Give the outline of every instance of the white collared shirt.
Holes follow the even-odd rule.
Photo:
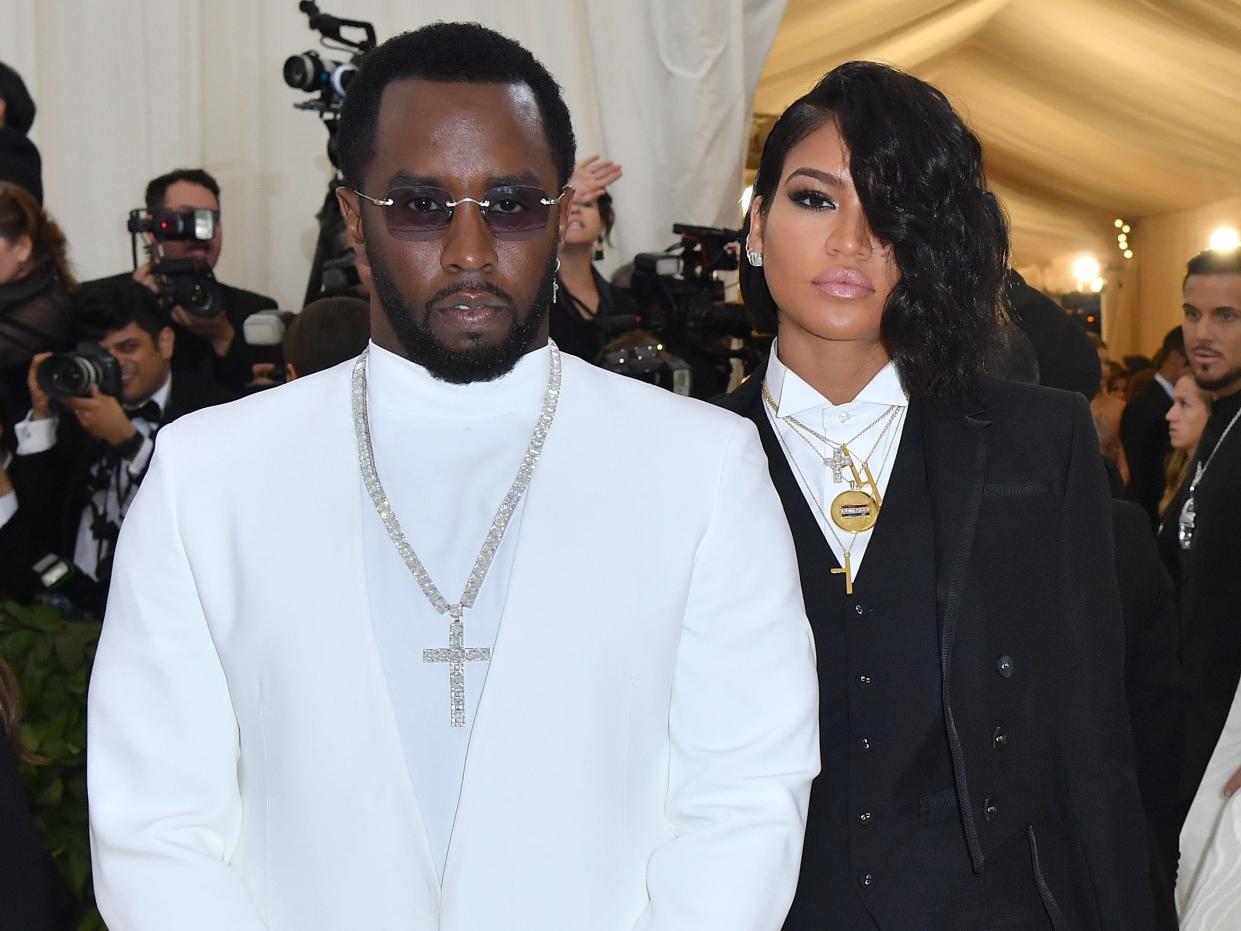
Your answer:
[[[451,604],[458,602],[498,507],[515,478],[541,410],[550,367],[550,351],[546,346],[523,356],[510,373],[492,381],[458,385],[436,380],[426,369],[371,342],[368,357],[368,412],[377,473],[405,536],[444,598]],[[411,779],[436,864],[442,877],[457,809],[473,721],[488,672],[489,662],[468,662],[465,668],[466,727],[450,726],[449,670],[445,663],[424,663],[423,650],[448,647],[450,619],[433,608],[396,550],[359,481],[364,511],[364,550],[372,623]],[[525,505],[524,495],[514,512],[473,608],[465,610],[463,619],[465,647],[494,648],[507,596]]]
[[[1165,391],[1169,398],[1174,398],[1174,384],[1157,372],[1154,375],[1154,379]]]
[[[90,578],[96,578],[100,561],[110,554],[110,545],[96,538],[93,527],[97,516],[119,527],[134,497],[154,450],[154,435],[159,426],[139,416],[130,421],[144,440],[133,458],[118,466],[106,489],[96,489],[80,518],[73,556],[73,563]],[[34,421],[32,411],[14,427],[18,455],[34,455],[51,449],[55,445],[59,419],[58,415]],[[162,414],[166,413],[171,390],[172,373],[149,399],[157,404]]]
[[[860,471],[861,461],[867,460],[881,494],[886,495],[910,401],[900,382],[894,361],[884,366],[853,400],[836,406],[780,361],[778,340],[773,343],[766,376],[767,388],[778,405],[775,413],[764,400],[764,409],[779,438],[794,476],[831,549],[843,567],[845,551],[849,551],[853,573],[856,580],[873,530],[848,534],[830,521],[830,504],[837,495],[849,489],[850,473],[846,469],[838,483],[823,460],[832,450],[812,436],[809,443],[787,420],[791,417],[838,444],[847,442]],[[883,417],[896,408],[895,418],[882,438]],[[879,420],[877,424],[858,438],[864,427]]]

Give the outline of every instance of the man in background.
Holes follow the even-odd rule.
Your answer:
[[[200,377],[213,381],[235,396],[241,394],[252,378],[252,367],[255,361],[242,335],[245,319],[259,310],[277,307],[276,302],[269,297],[218,282],[217,300],[209,314],[195,313],[181,305],[169,308],[176,346],[172,367],[179,370],[195,370]],[[202,168],[176,170],[153,179],[146,187],[145,201],[148,217],[158,217],[161,213],[194,210],[210,210],[214,217],[214,233],[209,240],[160,240],[158,246],[164,259],[197,259],[209,269],[214,269],[219,260],[222,248],[220,188],[215,178]],[[134,271],[82,284],[83,301],[99,286],[123,289],[123,283],[129,281],[155,294],[160,292],[159,275],[149,261]]]
[[[35,117],[36,106],[21,77],[14,69],[0,61],[0,180],[16,183],[31,193],[41,205],[43,201],[40,153],[28,136]]]

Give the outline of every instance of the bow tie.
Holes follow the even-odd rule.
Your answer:
[[[145,420],[153,424],[159,424],[162,417],[162,412],[157,402],[153,400],[149,400],[135,408],[126,408],[126,413],[130,420],[140,419]]]

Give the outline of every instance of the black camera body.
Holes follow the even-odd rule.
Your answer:
[[[157,240],[199,241],[206,242],[214,238],[218,223],[216,211],[209,209],[196,209],[189,208],[181,210],[160,210],[148,215],[139,208],[130,211],[127,229],[131,234],[149,233]]]
[[[363,58],[377,43],[374,26],[366,21],[346,19],[322,13],[313,0],[301,0],[298,9],[307,16],[309,28],[336,44],[327,47],[352,53],[347,61],[327,59],[313,49],[287,58],[282,69],[283,79],[289,87],[318,95],[317,99],[294,104],[296,108],[320,112],[332,134],[350,83],[356,75]],[[352,38],[342,33],[345,29],[356,31]]]
[[[224,303],[222,291],[209,264],[202,259],[187,258],[183,259],[164,259],[154,264],[152,270],[160,289],[159,297],[161,306],[166,309],[179,306],[194,316],[206,319],[212,319],[224,310]]]
[[[77,397],[91,397],[93,387],[98,387],[101,393],[120,398],[122,391],[120,365],[113,355],[95,343],[83,342],[72,352],[55,354],[40,362],[36,369],[36,380],[41,390],[51,397],[57,399]]]

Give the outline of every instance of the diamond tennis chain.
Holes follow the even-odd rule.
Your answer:
[[[367,349],[359,357],[352,372],[352,403],[356,444],[362,478],[379,517],[396,549],[425,596],[438,613],[451,615],[449,648],[424,650],[424,662],[449,664],[451,726],[464,727],[466,723],[464,677],[465,662],[490,661],[491,649],[464,647],[463,612],[474,605],[514,511],[529,485],[556,412],[561,382],[561,362],[559,350],[554,341],[549,340],[550,370],[540,415],[514,481],[501,502],[458,602],[450,604],[437,587],[406,537],[380,481],[375,464],[367,405]]]

